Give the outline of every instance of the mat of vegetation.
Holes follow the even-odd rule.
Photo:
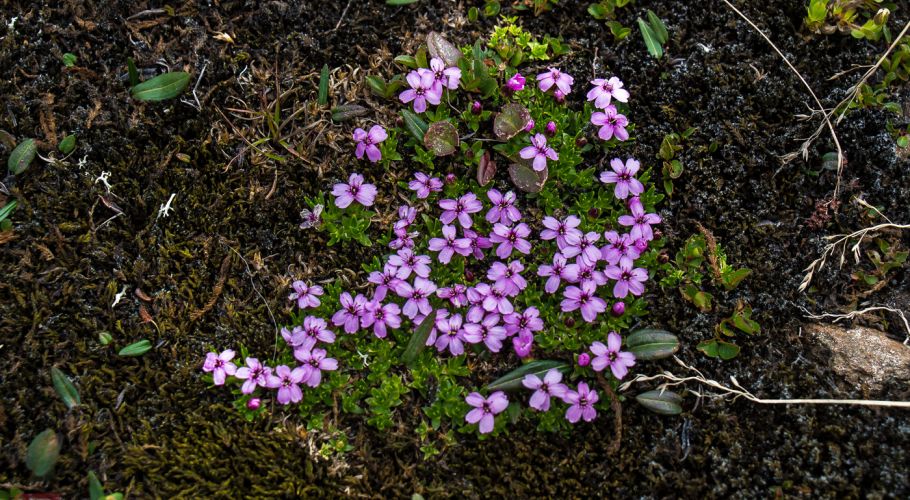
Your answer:
[[[388,252],[351,241],[329,247],[327,234],[299,229],[304,198],[328,192],[356,169],[380,188],[371,236],[385,234],[416,167],[408,157],[386,170],[354,159],[351,126],[332,123],[330,107],[351,102],[366,107],[375,121],[393,126],[401,103],[371,94],[364,76],[402,73],[392,58],[414,53],[432,30],[463,46],[488,37],[499,17],[467,18],[472,2],[426,1],[395,7],[382,2],[232,1],[179,3],[66,1],[62,2],[4,2],[0,12],[0,157],[7,159],[18,140],[35,137],[40,159],[5,182],[0,204],[15,198],[12,226],[0,246],[0,488],[86,497],[92,471],[108,490],[139,497],[317,496],[685,496],[843,496],[906,497],[909,493],[910,432],[906,411],[852,407],[770,406],[687,397],[680,417],[654,415],[628,398],[622,405],[621,449],[610,451],[616,431],[612,417],[575,427],[570,434],[537,432],[525,421],[491,440],[466,433],[429,460],[415,429],[425,402],[411,395],[394,409],[393,427],[379,432],[363,418],[329,410],[332,435],[308,428],[306,417],[279,409],[250,423],[234,408],[227,394],[201,381],[205,352],[242,344],[254,352],[270,353],[293,305],[286,301],[291,282],[301,277],[354,289],[364,283],[361,264]],[[801,335],[802,307],[830,311],[870,297],[906,305],[910,279],[904,265],[888,270],[886,286],[864,287],[849,271],[828,266],[808,294],[797,293],[806,265],[820,255],[826,236],[870,225],[870,212],[850,200],[860,196],[896,221],[910,221],[910,166],[893,132],[907,126],[909,109],[865,105],[849,112],[836,129],[847,159],[837,206],[829,209],[837,171],[829,163],[834,144],[825,132],[803,158],[781,163],[821,122],[800,119],[814,103],[800,82],[758,34],[721,3],[639,0],[614,15],[632,34],[618,41],[607,25],[567,0],[542,15],[510,10],[525,31],[560,38],[571,51],[559,61],[582,88],[607,71],[621,76],[634,98],[635,140],[625,151],[653,168],[660,187],[670,176],[659,153],[667,135],[696,128],[672,155],[685,166],[660,209],[665,250],[670,258],[702,229],[722,244],[729,261],[752,272],[738,288],[713,290],[716,307],[698,309],[674,287],[649,286],[650,324],[678,334],[680,359],[716,381],[735,379],[761,397],[908,399],[908,386],[887,385],[877,393],[862,393],[832,372],[825,353]],[[806,6],[799,1],[740,2],[747,15],[778,44],[829,108],[837,104],[862,71],[829,77],[876,61],[888,45],[843,35],[814,35],[805,29]],[[762,332],[737,336],[739,356],[723,362],[696,349],[741,302],[748,303]],[[143,81],[166,70],[190,72],[189,88],[176,100],[148,103],[131,98],[127,58],[133,58]],[[30,442],[48,428],[62,445],[53,473],[40,480],[25,463]],[[670,35],[660,60],[649,55],[636,23],[648,8],[662,18]],[[81,404],[67,408],[50,368],[59,367],[74,383]],[[321,68],[330,67],[329,107],[317,105]],[[121,349],[147,339],[151,348],[138,356],[120,355]],[[903,4],[888,23],[898,32],[910,10]],[[671,359],[641,369],[646,373],[680,369]],[[907,88],[895,82],[888,101],[906,102]],[[71,156],[56,150],[67,135],[77,136]],[[904,339],[899,323],[886,326],[893,338]],[[529,76],[548,66],[538,60]],[[890,244],[908,246],[899,235]]]

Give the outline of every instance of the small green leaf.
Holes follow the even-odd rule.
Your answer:
[[[387,86],[385,82],[381,77],[375,76],[367,76],[365,80],[367,84],[375,95],[382,97],[386,97],[386,88]]]
[[[62,371],[55,367],[51,367],[52,382],[56,391],[68,409],[81,404],[80,396],[76,388],[72,382]]]
[[[427,46],[431,57],[437,57],[443,60],[448,67],[457,66],[458,62],[463,56],[461,50],[450,42],[440,34],[432,30],[427,36]]]
[[[147,352],[152,348],[151,344],[149,340],[141,340],[125,347],[121,349],[117,355],[131,357],[141,356]]]
[[[37,153],[37,147],[34,139],[25,139],[17,145],[17,146],[12,152],[8,160],[8,169],[11,174],[16,175],[20,174],[27,169],[34,159]]]
[[[460,142],[457,130],[449,121],[444,120],[430,124],[425,134],[423,139],[425,147],[434,153],[437,157],[450,155],[457,151]]]
[[[127,60],[128,72],[131,89],[136,86],[140,83],[138,71],[133,58],[129,57]]]
[[[504,106],[494,119],[494,133],[499,140],[503,141],[507,141],[525,129],[531,118],[530,113],[527,108],[517,103],[509,103]]]
[[[601,20],[607,17],[609,13],[606,8],[601,4],[592,4],[588,7],[587,11],[591,16],[598,20]]]
[[[331,111],[333,123],[340,123],[356,117],[362,116],[368,113],[368,110],[362,106],[354,104],[345,104],[334,107]]]
[[[0,221],[6,221],[18,204],[16,200],[9,200],[0,210]]]
[[[652,390],[636,396],[636,401],[649,410],[657,414],[670,416],[679,415],[682,411],[681,402],[683,401],[681,396],[673,392],[665,390]]]
[[[113,338],[111,333],[106,331],[103,331],[99,333],[99,343],[104,346],[105,346],[109,345]]]
[[[394,58],[394,62],[395,62],[404,66],[411,69],[417,69],[418,65],[417,61],[413,56],[407,55],[400,55]]]
[[[330,80],[329,76],[329,68],[326,63],[321,70],[318,93],[318,105],[324,106],[328,104],[328,93]]]
[[[638,25],[648,52],[655,58],[660,59],[663,55],[663,49],[651,27],[643,20],[639,17],[637,20]]]
[[[186,72],[179,71],[173,72],[165,73],[143,82],[133,87],[131,90],[132,97],[141,101],[160,101],[174,98],[178,96],[185,90],[189,83],[190,79],[190,75]]]
[[[52,470],[58,458],[62,443],[60,436],[53,429],[47,429],[36,436],[31,442],[28,447],[26,457],[26,464],[28,468],[37,477],[42,478],[48,475]]]
[[[402,359],[406,365],[411,366],[416,360],[418,355],[423,351],[426,346],[426,342],[429,337],[431,332],[435,325],[436,313],[436,309],[429,313],[415,330],[410,339],[402,355]]]
[[[903,135],[899,137],[898,138],[896,142],[898,147],[903,148],[907,148],[910,144],[910,135]]]
[[[635,355],[636,359],[643,360],[655,360],[669,357],[676,353],[679,349],[679,340],[675,335],[665,330],[653,329],[642,329],[631,333],[625,340],[626,348]]]
[[[62,153],[66,155],[70,154],[75,148],[76,144],[76,135],[70,134],[60,141],[58,145],[58,150]]]
[[[648,9],[647,16],[652,30],[656,37],[658,42],[662,45],[667,43],[668,39],[668,33],[666,27],[661,19],[652,11]]]
[[[751,273],[751,270],[746,268],[742,268],[737,270],[724,273],[721,276],[724,287],[728,290],[732,290],[744,279]]]
[[[515,369],[487,385],[486,389],[490,391],[502,390],[507,391],[519,389],[522,387],[522,379],[529,374],[537,375],[541,379],[550,369],[556,369],[564,373],[568,372],[570,366],[566,363],[562,361],[552,360],[536,360],[523,365]]]
[[[90,500],[103,500],[105,496],[103,488],[99,480],[93,471],[90,471],[88,474],[89,492]]]
[[[739,346],[732,343],[716,339],[712,339],[710,340],[701,342],[697,345],[697,349],[710,357],[719,358],[723,360],[728,360],[737,356],[740,350]]]
[[[400,113],[404,120],[405,127],[411,135],[419,141],[423,142],[424,137],[427,131],[428,127],[427,123],[421,118],[418,115],[407,109],[402,109]]]
[[[78,57],[74,54],[68,52],[63,54],[62,61],[65,67],[71,67],[75,66]]]
[[[412,4],[417,2],[420,0],[386,0],[386,5],[398,6]]]

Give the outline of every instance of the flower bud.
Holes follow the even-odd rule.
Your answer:
[[[583,367],[588,366],[590,363],[590,357],[588,353],[582,353],[580,354],[579,354],[577,362],[578,366]]]
[[[477,115],[478,115],[482,112],[483,108],[482,103],[478,101],[474,101],[472,105],[471,110],[472,114]]]
[[[890,10],[886,8],[881,8],[876,14],[873,19],[874,24],[878,26],[883,26],[887,21],[890,14]]]
[[[660,264],[665,264],[669,262],[670,258],[669,254],[665,251],[661,251],[657,259]]]
[[[593,207],[588,210],[588,216],[593,219],[595,219],[599,217],[600,212],[598,208],[594,207]]]
[[[254,411],[260,408],[261,402],[262,401],[258,398],[253,398],[248,401],[246,405],[249,410],[253,410]]]
[[[473,282],[475,279],[475,273],[470,269],[465,269],[464,272],[464,277],[467,282]]]
[[[527,132],[531,132],[533,129],[535,125],[535,123],[533,119],[530,119],[527,124],[524,130]]]
[[[447,185],[451,185],[455,183],[457,179],[457,178],[454,173],[448,173],[445,177],[445,182]]]
[[[546,126],[545,130],[547,134],[547,135],[551,137],[555,135],[557,131],[557,126],[555,122],[551,121],[549,121]]]
[[[618,317],[622,316],[625,311],[625,306],[624,302],[620,301],[615,303],[612,307],[611,312],[613,316]]]
[[[648,247],[648,241],[643,238],[640,238],[633,243],[636,248],[640,253],[645,251]]]
[[[576,147],[581,148],[587,145],[587,141],[586,137],[580,137],[575,141]]]
[[[566,316],[564,319],[564,325],[568,327],[574,327],[575,323],[575,322],[574,318],[570,316]]]
[[[561,104],[565,102],[565,95],[562,91],[558,90],[557,89],[554,93],[554,98],[556,102]]]

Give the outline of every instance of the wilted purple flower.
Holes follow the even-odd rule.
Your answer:
[[[303,281],[297,280],[292,283],[292,287],[295,291],[288,296],[289,300],[296,300],[299,309],[301,309],[318,307],[321,303],[318,297],[323,295],[324,291],[322,287],[317,285],[309,285]]]
[[[492,243],[488,237],[483,236],[472,230],[468,229],[463,229],[464,238],[457,239],[455,243],[457,248],[461,249],[460,253],[463,255],[467,255],[473,253],[474,258],[480,260],[484,259],[484,255],[481,249],[488,249],[492,247]]]
[[[386,338],[388,328],[395,329],[401,327],[400,308],[396,303],[389,303],[384,305],[378,300],[374,300],[366,303],[365,307],[365,311],[361,318],[361,327],[366,328],[372,326],[374,334],[377,338]]]
[[[525,334],[530,334],[537,331],[541,331],[544,326],[543,320],[539,317],[541,312],[534,306],[528,308],[519,315],[516,311],[503,317],[505,325],[506,333],[510,336]]]
[[[591,360],[589,354],[585,353],[581,353],[578,357],[577,364],[581,367],[585,367],[589,365]]]
[[[445,224],[450,224],[457,218],[460,224],[464,228],[470,228],[473,222],[470,214],[480,212],[483,207],[482,202],[477,198],[475,194],[469,192],[456,200],[450,199],[440,200],[439,205],[444,211],[439,219]]]
[[[414,175],[415,179],[410,181],[408,185],[409,189],[416,192],[417,197],[420,199],[425,199],[429,196],[431,192],[438,192],[442,190],[443,186],[443,182],[438,178],[429,176],[421,172],[416,172]]]
[[[629,234],[618,235],[617,231],[608,231],[603,234],[609,243],[601,248],[601,253],[603,260],[605,260],[611,265],[616,265],[623,259],[631,261],[635,260],[640,256],[640,252],[632,242]]]
[[[433,238],[429,240],[428,247],[430,251],[439,252],[438,257],[439,263],[448,264],[453,256],[456,252],[460,253],[464,251],[463,248],[459,248],[456,244],[456,227],[451,225],[442,225],[442,230],[443,238]]]
[[[459,313],[446,318],[437,318],[435,325],[437,330],[437,338],[435,344],[436,349],[440,352],[447,350],[453,355],[457,356],[464,353],[464,346],[463,341],[465,340],[464,331],[462,327],[462,317]]]
[[[614,317],[619,317],[623,315],[625,311],[625,305],[623,301],[619,301],[612,305],[611,312]]]
[[[237,368],[235,364],[231,362],[235,355],[235,351],[228,349],[219,354],[212,352],[207,353],[206,359],[203,365],[203,372],[212,372],[213,378],[214,385],[223,385],[227,375],[235,375]]]
[[[604,274],[609,278],[617,281],[612,292],[615,298],[625,298],[630,292],[635,296],[639,296],[643,293],[644,289],[643,283],[648,279],[648,272],[643,268],[633,268],[633,262],[621,258],[618,264],[609,266],[604,269]]]
[[[501,350],[503,340],[507,338],[506,329],[498,323],[500,323],[500,316],[494,313],[486,315],[479,323],[468,323],[464,325],[464,340],[470,343],[475,344],[483,342],[491,352],[497,353]]]
[[[506,86],[511,91],[515,92],[523,90],[525,86],[526,80],[520,73],[516,73],[507,81]]]
[[[650,242],[653,238],[653,231],[650,225],[659,223],[663,220],[655,213],[646,214],[642,205],[638,197],[632,197],[629,203],[629,207],[632,213],[631,215],[624,215],[617,218],[620,225],[627,226],[631,226],[630,237],[633,241],[642,238]]]
[[[275,368],[275,374],[270,376],[268,380],[268,388],[278,389],[277,394],[277,398],[278,402],[285,405],[299,402],[302,398],[302,392],[298,384],[304,381],[309,375],[309,367],[297,367],[292,370],[287,365],[280,365]]]
[[[630,158],[624,163],[618,158],[614,158],[610,164],[613,171],[605,171],[600,174],[600,181],[606,184],[611,183],[615,183],[614,192],[615,197],[619,199],[626,199],[631,194],[634,196],[640,195],[644,190],[643,184],[638,180],[633,177],[640,168],[640,164],[637,160]]]
[[[601,250],[594,244],[600,239],[600,234],[595,232],[588,232],[573,242],[569,241],[567,246],[562,249],[562,253],[568,258],[578,256],[584,264],[590,266],[596,264],[601,258]]]
[[[466,294],[467,290],[466,286],[462,284],[454,284],[450,287],[442,288],[437,289],[436,294],[439,298],[447,299],[452,306],[457,308],[464,307],[468,302]]]
[[[381,152],[377,145],[388,137],[386,130],[379,124],[372,126],[368,133],[362,128],[356,128],[353,134],[353,138],[357,143],[355,151],[355,155],[358,159],[362,159],[365,153],[370,161],[374,163],[379,161],[382,157]]]
[[[594,404],[598,402],[599,398],[595,390],[589,390],[588,385],[584,382],[578,382],[577,391],[567,390],[563,399],[566,403],[571,405],[567,410],[566,415],[566,419],[573,424],[578,422],[582,418],[587,422],[594,420],[597,414]]]
[[[580,308],[582,316],[586,322],[593,322],[597,315],[606,310],[606,302],[595,295],[597,289],[592,282],[587,282],[579,288],[574,286],[569,286],[564,293],[565,298],[561,303],[561,308],[563,312],[569,312]]]
[[[544,240],[551,240],[555,238],[559,249],[561,250],[571,244],[577,243],[578,239],[582,237],[582,232],[576,228],[580,225],[581,221],[577,216],[569,215],[562,221],[550,216],[545,217],[542,222],[546,228],[541,233],[540,237]]]
[[[468,423],[472,424],[479,423],[479,433],[484,434],[492,432],[495,422],[495,416],[505,410],[508,406],[508,398],[503,391],[496,391],[487,398],[476,392],[470,393],[465,400],[468,404],[474,408],[466,414],[465,419]]]
[[[621,352],[621,337],[615,332],[609,332],[607,346],[598,341],[593,343],[590,347],[591,352],[595,355],[592,361],[591,365],[594,370],[599,372],[609,366],[615,378],[620,380],[627,375],[629,368],[635,365],[635,355],[630,352]]]
[[[263,365],[256,358],[246,357],[246,365],[237,369],[235,375],[239,379],[244,380],[241,389],[241,394],[250,394],[254,392],[257,386],[264,387],[268,387],[268,380],[271,375],[271,369]]]
[[[395,289],[398,284],[401,280],[396,276],[397,272],[397,268],[387,263],[382,272],[376,271],[371,272],[368,278],[368,282],[378,285],[373,294],[373,300],[383,301],[389,289]]]
[[[396,276],[402,280],[406,279],[413,273],[420,277],[425,278],[429,277],[431,270],[429,264],[432,262],[429,256],[415,254],[411,248],[402,248],[394,255],[389,256],[388,263],[398,269]]]
[[[372,206],[374,202],[377,192],[376,186],[372,184],[364,183],[364,178],[360,174],[352,173],[349,177],[348,183],[339,183],[334,185],[332,193],[335,198],[334,202],[337,207],[343,209],[349,206],[355,200],[363,206]]]
[[[428,298],[435,292],[437,288],[435,283],[422,277],[416,277],[413,285],[406,282],[402,281],[395,292],[401,297],[407,299],[402,311],[408,318],[413,319],[419,312],[426,316],[432,312],[432,307],[429,302]]]
[[[522,381],[523,386],[534,391],[529,402],[529,406],[539,411],[545,412],[550,409],[550,397],[564,398],[568,389],[566,385],[561,383],[563,374],[558,369],[550,369],[545,375],[542,381],[536,374],[529,374],[524,377]]]
[[[474,288],[484,295],[483,304],[483,309],[488,312],[497,312],[501,314],[508,314],[514,311],[513,306],[509,300],[506,292],[503,288],[496,284],[490,285],[484,283],[480,283]]]
[[[422,72],[412,71],[407,75],[406,80],[411,88],[400,93],[399,98],[404,104],[413,101],[413,108],[414,112],[419,114],[425,112],[427,107],[427,102],[434,105],[438,105],[441,101],[442,85],[435,80],[435,74],[431,71],[425,70]]]
[[[491,243],[500,243],[496,250],[496,255],[501,259],[505,259],[509,257],[514,249],[524,254],[529,254],[531,250],[531,243],[526,239],[530,234],[530,230],[525,223],[520,223],[515,226],[510,228],[500,223],[496,223],[493,228],[493,232],[490,236]]]
[[[492,189],[487,192],[487,195],[492,204],[492,206],[485,216],[486,220],[491,223],[499,222],[508,225],[519,221],[522,217],[520,212],[514,205],[516,198],[514,191],[509,191],[504,195],[496,189]]]
[[[533,347],[534,337],[532,333],[521,333],[512,338],[513,347],[517,356],[523,359],[529,356]]]
[[[488,271],[487,276],[489,280],[493,281],[511,297],[518,295],[527,285],[527,281],[519,274],[525,269],[521,262],[516,260],[511,262],[507,265],[498,261],[493,263]]]
[[[577,282],[577,277],[578,265],[572,265],[566,266],[567,261],[564,255],[557,253],[553,257],[553,265],[542,265],[538,267],[537,275],[543,277],[548,277],[544,290],[552,295],[559,287],[561,280],[572,282]]]
[[[616,77],[612,77],[608,79],[595,79],[590,82],[594,87],[590,89],[587,95],[587,101],[593,101],[596,108],[602,109],[608,106],[614,98],[618,101],[623,103],[627,102],[630,95],[628,91],[624,89],[622,81]]]
[[[328,329],[328,324],[324,319],[312,316],[307,316],[304,320],[302,326],[302,330],[305,336],[309,337],[322,342],[329,343],[333,343],[335,340],[335,334]]]
[[[531,139],[531,145],[520,150],[519,154],[521,158],[528,160],[533,158],[532,166],[535,171],[543,171],[547,165],[547,159],[554,161],[558,160],[558,155],[555,150],[547,146],[547,139],[543,134],[537,133]]]
[[[555,85],[564,95],[569,94],[574,81],[573,77],[566,73],[562,73],[559,69],[551,68],[547,68],[549,70],[536,76],[540,90],[545,92]]]
[[[626,116],[618,113],[614,105],[608,105],[603,112],[594,112],[591,117],[590,121],[594,126],[599,126],[598,137],[605,141],[609,140],[614,137],[620,141],[624,141],[628,139],[629,135],[625,127],[629,124]]]
[[[551,137],[555,135],[557,131],[557,124],[553,121],[549,121],[546,126],[545,129],[546,134],[550,136]]]
[[[445,63],[441,58],[433,57],[430,62],[430,69],[434,75],[434,79],[443,86],[451,90],[457,89],[462,75],[461,70],[457,67],[446,67]]]
[[[354,298],[347,292],[343,292],[340,296],[340,301],[342,308],[335,313],[332,318],[332,323],[336,326],[343,326],[346,333],[355,333],[359,328],[360,318],[365,309],[366,299],[363,295],[359,294]]]
[[[302,380],[310,387],[316,387],[320,385],[322,378],[322,371],[333,371],[337,369],[338,363],[336,359],[326,357],[327,353],[324,349],[317,348],[310,350],[295,350],[294,354],[295,358],[305,366],[309,367],[309,372],[308,376]]]

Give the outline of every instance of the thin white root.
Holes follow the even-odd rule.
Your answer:
[[[906,408],[910,409],[910,401],[859,400],[851,399],[767,399],[759,398],[741,386],[735,377],[730,377],[733,387],[726,386],[717,381],[706,378],[703,374],[693,367],[687,365],[674,355],[674,360],[682,367],[697,374],[693,376],[681,377],[668,371],[655,375],[648,376],[639,374],[631,380],[621,385],[619,391],[624,392],[637,383],[659,380],[666,381],[658,387],[662,390],[679,385],[694,382],[719,391],[715,393],[705,393],[686,388],[686,391],[700,398],[705,397],[713,399],[725,399],[732,396],[731,402],[741,398],[760,404],[790,404],[813,405],[845,405]]]
[[[819,320],[826,319],[833,319],[833,324],[843,320],[851,320],[856,317],[870,312],[879,311],[887,311],[898,315],[901,319],[904,325],[907,335],[903,344],[910,345],[910,322],[903,311],[894,308],[882,306],[873,306],[861,310],[857,310],[844,314],[825,313],[818,315],[811,314],[807,310],[803,309],[807,318]]]

